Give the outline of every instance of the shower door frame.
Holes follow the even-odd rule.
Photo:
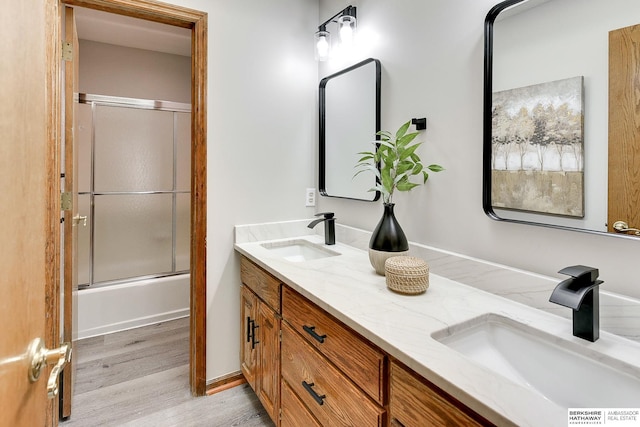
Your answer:
[[[206,166],[207,128],[206,114],[207,98],[207,13],[174,5],[147,0],[60,0],[63,5],[78,6],[191,29],[191,199],[190,287],[190,383],[191,393],[195,396],[204,396],[207,390],[206,377],[206,207],[206,192],[207,170]],[[48,338],[59,336],[59,329],[54,320],[47,325]],[[49,69],[56,70],[60,67],[61,58],[48,58]],[[49,82],[56,92],[53,96],[59,99],[60,89],[59,82]],[[48,286],[47,295],[54,296],[58,290],[56,286]],[[54,179],[52,185],[57,185]]]
[[[178,151],[177,147],[176,114],[183,113],[191,114],[191,105],[187,103],[157,100],[79,93],[78,103],[91,106],[91,127],[89,191],[78,191],[78,196],[85,195],[89,196],[89,242],[88,279],[87,283],[78,283],[78,290],[128,283],[143,280],[156,279],[190,273],[188,269],[177,269],[176,263],[177,217],[177,194],[190,194],[190,190],[177,190],[177,163]],[[125,108],[150,111],[159,111],[172,113],[173,132],[172,137],[172,190],[141,190],[95,191],[96,135],[97,109],[100,107]],[[171,266],[168,270],[95,281],[95,249],[96,237],[95,196],[126,195],[130,196],[143,195],[158,195],[161,194],[172,195]]]

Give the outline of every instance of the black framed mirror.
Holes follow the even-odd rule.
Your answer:
[[[640,36],[640,2],[633,0],[506,0],[493,7],[485,18],[484,60],[483,149],[483,209],[489,217],[496,220],[611,235],[637,238],[634,228],[640,228],[640,157],[629,154],[640,150],[640,128],[625,111],[640,102],[640,84],[628,77],[640,73],[640,62],[629,60],[640,56],[638,45],[628,40]],[[625,188],[627,194],[620,194],[619,188]],[[622,220],[628,227],[621,227],[618,220]]]
[[[319,192],[324,196],[370,201],[379,199],[379,191],[368,191],[376,185],[376,178],[371,174],[360,174],[354,177],[355,167],[360,157],[357,153],[371,150],[371,143],[379,138],[375,135],[380,129],[380,96],[381,66],[379,60],[370,58],[322,79],[319,86]]]

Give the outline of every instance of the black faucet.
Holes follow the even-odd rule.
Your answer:
[[[335,245],[335,220],[333,212],[326,212],[322,213],[315,214],[315,216],[322,216],[324,217],[315,220],[308,224],[308,228],[313,228],[321,222],[325,222],[325,245]]]
[[[599,338],[599,286],[603,281],[597,280],[599,273],[598,269],[586,266],[576,265],[560,269],[559,273],[571,276],[570,278],[565,280],[558,284],[552,293],[549,301],[573,309],[573,335],[580,338],[593,342]]]

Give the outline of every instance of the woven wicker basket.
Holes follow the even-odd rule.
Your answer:
[[[386,283],[389,288],[394,291],[405,294],[419,294],[425,292],[429,286],[429,270],[428,266],[424,260],[418,258],[407,256],[395,256],[387,259],[385,263]]]

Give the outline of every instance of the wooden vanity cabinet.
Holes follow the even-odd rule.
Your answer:
[[[313,417],[304,404],[287,384],[286,381],[282,381],[281,386],[281,412],[280,427],[298,427],[302,426],[307,427],[322,427],[322,425]]]
[[[241,370],[245,378],[254,391],[256,390],[257,350],[257,343],[258,339],[255,335],[255,323],[257,320],[257,307],[258,299],[254,293],[246,286],[242,286],[241,289],[241,348],[240,354],[241,358]]]
[[[275,424],[279,426],[280,391],[280,282],[263,270],[243,257],[241,261],[241,277],[243,285],[241,289],[241,370],[247,381],[255,392],[263,406]]]
[[[309,412],[324,426],[386,426],[386,411],[366,396],[350,379],[347,375],[338,369],[310,345],[285,322],[282,322],[282,376],[283,386],[287,385],[304,404]]]
[[[288,287],[282,286],[282,307],[283,319],[329,361],[345,373],[366,393],[380,405],[385,405],[385,354],[359,335],[334,318],[319,307]]]
[[[493,424],[485,420],[408,368],[394,361],[390,367],[390,396],[389,409],[391,426],[398,427],[421,427],[428,426],[432,427],[459,426],[493,426]]]
[[[399,362],[389,361],[390,357],[373,344],[318,306],[287,286],[243,256],[241,262],[241,341],[241,370],[276,426],[285,427],[390,426],[403,427],[446,426],[492,426],[486,420]]]
[[[282,286],[282,331],[281,356],[282,388],[288,387],[292,393],[291,397],[299,400],[322,426],[387,426],[385,374],[386,358],[384,353],[316,305],[286,286]]]

